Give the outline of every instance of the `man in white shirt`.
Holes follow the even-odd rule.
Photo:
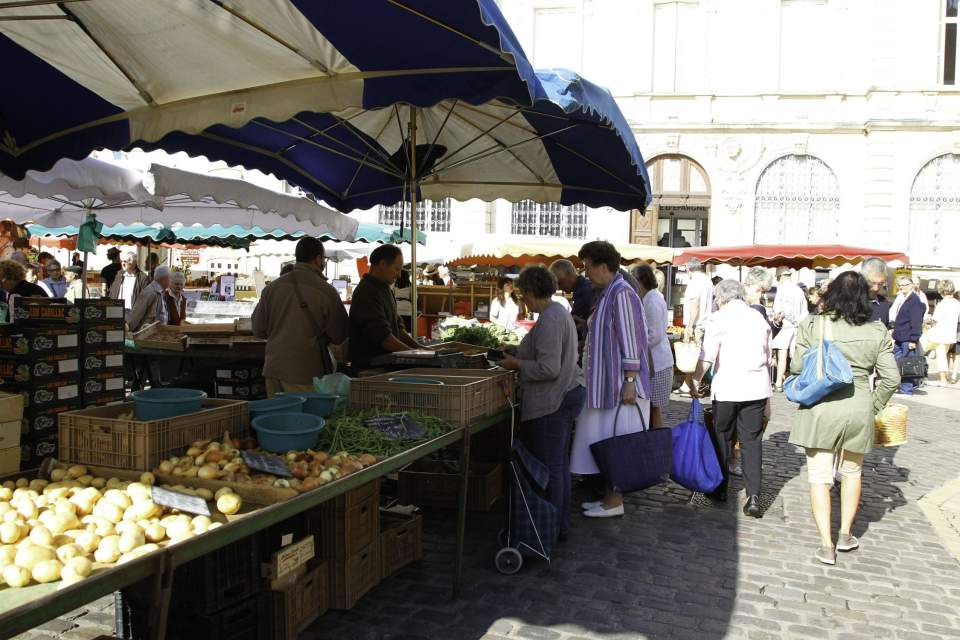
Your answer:
[[[747,498],[743,510],[746,515],[759,518],[762,514],[759,499],[762,476],[762,441],[764,410],[771,393],[769,373],[771,329],[765,319],[746,304],[743,285],[734,280],[724,280],[715,288],[715,299],[719,309],[711,315],[707,323],[699,363],[689,382],[692,397],[697,397],[700,382],[712,365],[714,373],[711,385],[713,404],[714,427],[711,433],[725,480],[710,497],[725,502],[729,475],[728,465],[734,434],[740,442],[743,474]]]
[[[116,299],[123,300],[128,314],[134,307],[137,299],[144,288],[149,284],[150,280],[146,273],[140,270],[137,261],[136,255],[130,251],[121,255],[121,266],[122,270],[114,279],[110,288],[109,297]]]
[[[683,302],[684,324],[685,328],[684,339],[688,341],[692,340],[698,344],[702,342],[705,323],[714,310],[714,287],[709,277],[704,272],[700,259],[692,258],[686,264],[689,280],[685,290]]]

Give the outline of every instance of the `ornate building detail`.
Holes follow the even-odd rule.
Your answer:
[[[723,210],[732,215],[737,215],[741,213],[744,205],[750,196],[750,190],[747,183],[747,178],[758,163],[763,155],[765,148],[762,144],[750,145],[745,149],[741,140],[735,137],[729,137],[720,142],[718,154],[721,161],[717,163],[722,177],[719,195]]]
[[[958,261],[955,240],[960,234],[960,154],[946,154],[933,159],[921,169],[913,183],[910,200],[908,256],[913,264],[934,265],[956,265]]]
[[[754,223],[754,242],[758,244],[786,244],[837,243],[840,226],[840,204],[838,180],[832,170],[820,159],[809,155],[788,155],[775,160],[762,173],[756,187],[756,213]]]

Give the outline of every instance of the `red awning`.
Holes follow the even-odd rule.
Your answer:
[[[865,257],[878,257],[888,262],[910,263],[908,257],[905,253],[840,245],[750,245],[748,246],[683,248],[674,260],[674,264],[682,265],[692,258],[698,258],[704,263],[716,264],[723,263],[735,266],[760,266],[773,267],[788,266],[794,268],[823,268],[844,264],[858,264]]]

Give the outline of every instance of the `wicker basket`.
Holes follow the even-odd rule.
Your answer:
[[[889,404],[875,417],[875,445],[879,447],[891,447],[907,443],[908,414],[908,406],[901,404]]]

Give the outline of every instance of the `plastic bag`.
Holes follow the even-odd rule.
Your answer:
[[[347,408],[349,401],[351,384],[350,379],[347,375],[340,373],[334,373],[319,377],[313,377],[313,385],[316,392],[330,394],[338,396],[335,406],[335,412]]]
[[[673,450],[671,470],[671,478],[685,488],[702,493],[711,493],[722,483],[723,475],[717,455],[703,421],[703,414],[699,399],[694,399],[686,421],[672,428]]]

